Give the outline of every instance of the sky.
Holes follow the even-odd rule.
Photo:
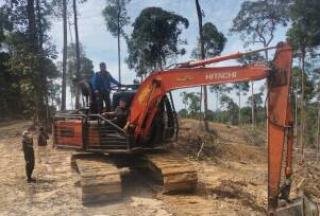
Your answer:
[[[105,61],[108,69],[115,78],[118,78],[117,45],[117,39],[112,36],[107,30],[104,19],[101,12],[106,5],[106,0],[89,0],[85,3],[78,5],[79,15],[79,38],[84,47],[87,57],[93,61],[95,71],[98,71],[99,63]],[[131,24],[125,28],[125,32],[129,35],[132,31],[132,24],[136,18],[145,7],[159,7],[185,17],[189,20],[189,28],[182,31],[181,38],[186,39],[188,43],[185,47],[187,51],[185,55],[177,58],[177,63],[191,60],[191,52],[195,46],[198,36],[198,23],[196,10],[194,0],[131,0],[127,7],[129,17],[130,17]],[[244,48],[243,43],[238,35],[231,35],[229,31],[232,25],[232,21],[240,9],[241,4],[244,0],[199,0],[205,15],[203,22],[212,22],[227,38],[227,42],[222,55],[245,50],[262,47],[259,46]],[[58,61],[62,61],[62,47],[63,43],[62,24],[62,19],[56,18],[52,20],[52,27],[50,31],[51,36],[59,54]],[[122,61],[122,84],[130,84],[135,77],[135,72],[129,69],[125,61],[127,51],[127,47],[125,41],[121,39]],[[183,90],[175,90],[173,94],[176,107],[177,110],[184,108],[180,94]],[[279,28],[271,45],[276,45],[276,43],[285,39],[285,28]],[[70,26],[68,26],[68,43],[74,42],[73,19],[71,16],[70,21]],[[209,109],[216,110],[216,96],[211,92],[208,97],[209,105]],[[256,92],[261,86],[264,81],[258,81],[253,85]],[[199,91],[200,88],[193,88],[186,91]],[[228,94],[236,100],[235,93]],[[70,107],[70,94],[67,103]],[[246,105],[244,101],[241,106]]]

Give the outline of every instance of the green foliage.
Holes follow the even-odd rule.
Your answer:
[[[240,82],[242,83],[237,83],[233,84],[233,90],[234,88],[237,92],[236,91],[237,96],[241,96],[241,94],[246,94],[249,90],[249,83],[247,82]]]
[[[177,46],[187,42],[181,40],[180,36],[182,32],[182,26],[188,28],[189,24],[188,20],[185,18],[172,12],[169,12],[157,7],[150,7],[144,9],[136,19],[133,25],[133,32],[127,41],[129,54],[127,61],[130,69],[134,69],[139,77],[147,74],[152,71],[161,69],[166,65],[168,60],[185,53],[185,49],[181,49]]]
[[[50,4],[46,1],[40,1],[38,7],[30,4],[37,2],[22,0],[20,1],[8,1],[0,7],[1,18],[0,25],[1,39],[0,43],[5,44],[3,51],[0,56],[0,67],[1,71],[0,86],[6,90],[1,90],[0,95],[5,104],[1,104],[1,111],[0,118],[7,118],[20,116],[29,117],[33,117],[41,121],[44,119],[46,110],[48,95],[48,91],[51,87],[50,82],[53,83],[53,81],[59,74],[52,60],[56,54],[54,48],[50,42],[47,34],[50,24],[47,18],[51,14],[50,9]],[[34,11],[30,11],[29,5],[33,6]],[[35,29],[30,28],[34,25]]]
[[[207,120],[210,121],[214,121],[215,119],[215,115],[214,111],[213,111],[209,109],[207,111]]]
[[[255,109],[258,109],[256,108],[263,105],[263,101],[262,99],[263,93],[261,92],[257,93],[256,93],[248,97],[248,105],[252,106],[253,104],[255,107]]]
[[[320,2],[316,0],[293,0],[293,3],[290,8],[290,17],[292,21],[291,28],[287,31],[287,36],[293,47],[297,52],[296,54],[301,62],[301,67],[293,69],[293,90],[297,99],[299,99],[299,103],[294,105],[297,115],[295,120],[300,123],[300,130],[296,130],[300,133],[300,146],[303,143],[312,144],[313,140],[316,136],[313,132],[317,123],[313,120],[317,119],[317,115],[316,106],[312,105],[314,96],[318,96],[319,89],[317,89],[319,83],[314,68],[310,70],[310,65],[306,61],[310,60],[306,56],[308,52],[312,54],[313,50],[317,49],[320,44],[320,31],[319,33],[320,23],[319,13],[320,7]]]
[[[0,46],[1,48],[1,43],[5,38],[5,31],[11,31],[13,27],[13,23],[9,20],[10,13],[10,9],[8,7],[4,6],[3,6],[1,7],[0,8]]]
[[[317,127],[317,123],[318,107],[318,103],[310,103],[305,109],[305,122],[307,122],[307,124],[305,124],[304,137],[305,143],[307,143],[307,145],[314,147],[316,147]]]
[[[106,22],[107,29],[109,30],[114,37],[116,37],[120,35],[124,36],[125,34],[123,30],[124,27],[129,24],[130,19],[127,13],[126,6],[131,0],[107,0],[108,5],[105,7],[102,13]]]
[[[183,101],[183,102],[186,107],[187,112],[188,110],[188,115],[192,117],[198,116],[200,113],[200,107],[201,103],[200,98],[200,93],[190,92],[182,92],[181,94]]]
[[[268,46],[273,39],[275,31],[278,26],[285,26],[288,21],[288,4],[291,0],[257,0],[255,1],[245,1],[241,4],[241,8],[238,14],[233,20],[233,25],[230,31],[236,33],[240,33],[241,38],[246,42],[245,45],[253,44],[257,43],[261,43],[265,46]]]
[[[227,111],[228,117],[227,115],[228,119],[227,122],[233,124],[238,124],[238,116],[237,114],[239,110],[239,106],[228,96],[224,94],[220,97],[220,101],[223,109]]]
[[[305,52],[305,49],[311,49],[316,46],[320,45],[320,31],[319,33],[320,25],[320,19],[319,15],[320,7],[320,2],[317,0],[294,0],[292,5],[290,8],[290,17],[292,21],[291,27],[287,33],[288,38],[296,50],[300,50],[301,52]]]
[[[264,62],[265,60],[265,58],[259,53],[251,53],[253,54],[243,56],[237,60],[240,63],[244,65],[248,65],[257,63]]]
[[[315,92],[314,91],[314,83],[310,78],[309,74],[310,68],[309,70],[307,69],[304,73],[304,77],[303,75],[304,81],[303,79],[304,85],[304,97],[306,101],[310,101],[314,96]],[[298,67],[293,67],[292,70],[292,88],[294,89],[294,93],[298,96],[301,96],[301,73],[302,73],[300,68]]]
[[[214,24],[210,22],[208,22],[203,25],[203,37],[204,49],[205,57],[213,57],[221,54],[225,46],[225,44],[227,40],[223,33],[218,31],[218,30]],[[192,53],[192,57],[200,59],[201,58],[200,47],[200,39],[198,39],[198,46],[194,49]]]
[[[240,82],[242,83],[237,83],[233,84],[233,88],[236,92],[236,94],[238,97],[238,108],[239,106],[238,113],[238,124],[241,124],[242,123],[241,112],[240,107],[241,109],[241,97],[242,95],[246,95],[249,90],[249,83],[247,82]]]
[[[214,93],[216,94],[217,108],[218,112],[220,108],[220,107],[218,103],[220,102],[219,98],[222,93],[229,93],[232,89],[233,88],[225,84],[221,84],[219,85],[213,85],[209,87],[210,92]]]
[[[223,123],[227,124],[238,125],[239,124],[238,119],[239,106],[229,97],[225,95],[224,95],[220,97],[223,102],[222,103],[222,109],[220,110],[213,111],[209,109],[207,113],[208,121],[220,122]],[[245,106],[240,109],[241,117],[241,124],[246,125],[251,124],[251,117],[252,119],[251,111],[251,107],[247,106]],[[182,109],[178,112],[180,117],[183,118],[187,118],[200,119],[198,118],[202,115],[200,112],[194,113],[196,112],[189,112],[189,107],[187,104],[186,108]],[[265,109],[263,107],[259,106],[256,110],[256,124],[264,126],[264,125],[266,121]]]
[[[252,111],[251,107],[247,106],[245,106],[240,109],[241,121],[242,124],[251,124],[252,120],[251,122],[252,115],[251,114]],[[264,119],[263,121],[265,121]]]
[[[86,57],[85,52],[81,44],[80,43],[79,49],[80,47],[80,69],[79,80],[77,80],[76,67],[77,62],[76,57],[76,46],[73,42],[68,46],[67,61],[67,72],[68,70],[67,77],[67,82],[70,87],[73,94],[74,96],[75,92],[76,86],[79,81],[84,79],[88,81],[93,74],[93,64],[91,60]]]
[[[211,92],[214,92],[218,94],[225,93],[229,93],[232,89],[233,88],[225,84],[223,84],[219,85],[210,86],[210,88],[209,88]]]
[[[188,110],[186,109],[181,109],[181,111],[180,109],[178,113],[179,117],[183,118],[187,118],[188,116]]]

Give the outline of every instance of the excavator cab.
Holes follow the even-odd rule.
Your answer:
[[[119,104],[120,99],[125,101],[128,107],[130,107],[130,105],[136,92],[136,90],[129,90],[125,89],[127,90],[122,90],[114,92],[112,98],[112,105],[111,109],[114,110]]]
[[[127,153],[166,146],[164,146],[165,141],[171,140],[177,134],[178,128],[178,122],[176,113],[173,104],[171,94],[164,96],[158,106],[157,116],[152,124],[149,136],[142,142],[137,143],[129,133],[122,128],[126,125],[119,125],[96,112],[96,102],[92,93],[88,94],[88,92],[92,92],[89,84],[80,86],[84,97],[89,97],[84,100],[83,107],[78,110],[66,112],[57,113],[54,118],[53,130],[54,138],[54,145],[58,147],[75,149],[87,151],[107,153]],[[124,86],[112,88],[112,105],[111,110],[114,110],[119,104],[120,99],[125,101],[130,113],[130,108],[132,101],[136,94],[138,85],[126,85]]]

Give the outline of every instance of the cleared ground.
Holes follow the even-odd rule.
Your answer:
[[[263,132],[256,133],[254,137],[246,130],[221,124],[213,124],[210,126],[216,130],[210,135],[203,133],[198,122],[190,120],[183,120],[182,125],[180,140],[173,144],[174,148],[192,161],[199,171],[200,182],[197,190],[194,194],[164,195],[157,192],[146,177],[138,173],[133,172],[124,179],[124,196],[122,201],[110,203],[104,205],[84,206],[80,203],[79,194],[78,180],[70,167],[70,152],[50,149],[49,164],[37,163],[34,174],[38,181],[36,184],[26,184],[25,177],[23,154],[21,150],[20,137],[26,122],[12,122],[0,125],[0,215],[134,215],[141,216],[157,215],[161,216],[172,215],[264,215],[267,202],[267,174],[266,151],[264,142],[265,138]],[[295,182],[293,192],[297,191],[295,186],[299,183],[309,196],[320,202],[320,166],[311,160],[313,153],[310,149],[307,155],[306,164],[302,167],[296,166]]]

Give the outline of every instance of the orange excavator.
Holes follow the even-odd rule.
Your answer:
[[[121,197],[121,176],[125,167],[138,167],[142,164],[163,186],[164,192],[171,192],[191,190],[195,189],[198,180],[196,170],[190,162],[175,154],[171,153],[167,143],[176,138],[179,130],[178,121],[170,91],[177,89],[206,85],[242,82],[266,79],[268,84],[267,104],[268,170],[268,215],[318,215],[317,205],[305,197],[297,198],[293,200],[289,199],[293,171],[292,167],[293,141],[293,120],[290,99],[290,92],[292,57],[292,50],[289,44],[280,42],[277,46],[274,59],[270,64],[263,64],[259,63],[241,66],[211,67],[204,67],[211,64],[239,58],[265,49],[216,57],[203,60],[186,62],[178,65],[174,68],[152,73],[138,86],[129,86],[118,90],[113,95],[113,106],[115,107],[121,98],[127,100],[129,112],[126,125],[119,125],[99,114],[94,114],[86,109],[77,112],[61,113],[56,114],[53,127],[54,143],[55,147],[67,147],[92,154],[78,153],[73,156],[72,163],[81,176],[82,198],[84,204],[101,200],[115,199]]]

